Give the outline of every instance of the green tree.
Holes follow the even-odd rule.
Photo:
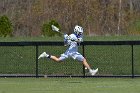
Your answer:
[[[52,30],[51,25],[54,25],[60,29],[60,25],[58,24],[59,23],[54,20],[49,21],[51,22],[45,22],[42,27],[42,31],[44,36],[48,36],[51,37],[57,35],[57,36],[61,36],[61,34],[57,32],[53,31]]]
[[[5,15],[3,16],[1,16],[0,19],[0,35],[1,37],[12,36],[13,27],[11,22],[7,16]]]

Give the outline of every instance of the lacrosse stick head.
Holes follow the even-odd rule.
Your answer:
[[[53,25],[51,25],[52,30],[58,32],[59,32],[59,28]]]

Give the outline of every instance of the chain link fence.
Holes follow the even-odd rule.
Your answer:
[[[0,72],[0,77],[52,77],[91,77],[87,69],[85,69],[81,63],[75,60],[69,58],[64,61],[65,62],[58,63],[46,58],[41,58],[43,59],[38,60],[38,56],[43,52],[45,51],[50,54],[55,55],[59,57],[62,53],[64,53],[67,48],[63,46],[63,42],[0,42]],[[84,41],[79,48],[79,52],[85,57],[92,68],[99,68],[99,72],[93,77],[139,77],[140,75],[140,45],[140,41]]]

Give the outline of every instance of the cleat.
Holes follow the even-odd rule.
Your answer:
[[[94,70],[90,70],[90,73],[93,77],[98,71],[98,67],[96,70],[92,69]]]
[[[46,54],[46,52],[44,52],[41,54],[40,55],[38,58],[38,59],[46,57],[49,57],[49,54]]]

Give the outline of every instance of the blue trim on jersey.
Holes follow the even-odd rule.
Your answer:
[[[80,36],[82,35],[77,35],[75,32],[74,35],[78,38],[82,37]]]

